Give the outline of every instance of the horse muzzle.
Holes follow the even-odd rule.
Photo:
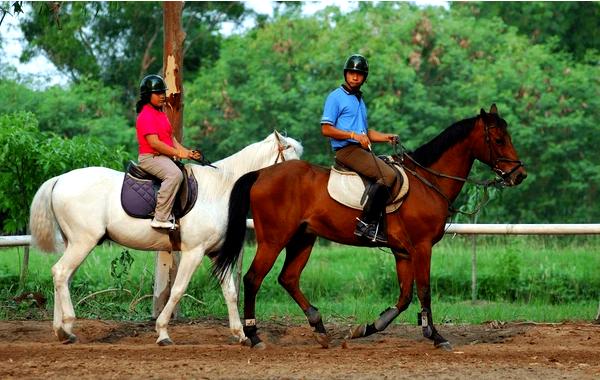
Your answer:
[[[527,176],[527,173],[522,162],[518,162],[510,171],[506,172],[498,168],[495,168],[494,171],[501,179],[503,185],[509,187],[518,185],[524,181]]]

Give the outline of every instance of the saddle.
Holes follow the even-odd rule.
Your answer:
[[[359,210],[363,209],[366,199],[366,195],[373,182],[367,179],[362,177],[357,173],[337,163],[331,168],[327,189],[330,196],[338,202],[348,207]],[[380,156],[396,173],[397,180],[396,184],[401,184],[394,187],[391,200],[388,200],[386,207],[386,213],[390,213],[396,211],[401,205],[403,200],[407,194],[409,189],[409,183],[405,172],[401,165],[388,156]]]
[[[149,219],[153,217],[156,204],[156,196],[161,184],[161,180],[144,171],[134,162],[130,161],[125,174],[121,192],[121,203],[123,208],[128,215],[135,218]],[[198,195],[198,184],[192,171],[187,169],[181,162],[174,161],[181,170],[184,178],[176,196],[176,200],[173,207],[173,215],[177,220],[187,214],[194,206]]]

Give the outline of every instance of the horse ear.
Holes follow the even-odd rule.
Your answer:
[[[485,117],[486,113],[484,109],[482,107],[480,110],[480,115],[481,117]]]
[[[494,114],[498,114],[498,112],[497,107],[495,103],[494,102],[491,106],[489,113]]]

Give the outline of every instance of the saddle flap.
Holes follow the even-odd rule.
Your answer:
[[[121,192],[121,204],[128,215],[137,218],[153,218],[156,204],[156,193],[159,187],[153,180],[136,178],[129,172],[125,174]]]
[[[153,176],[145,172],[134,163],[130,162],[124,177],[121,193],[121,204],[125,212],[131,217],[148,219],[153,217],[156,204],[156,199],[157,193],[160,187],[160,180]],[[182,165],[177,165],[181,168],[184,178],[176,196],[176,200],[173,207],[173,214],[177,219],[182,217],[188,213],[194,206],[198,195],[198,185],[192,170],[187,168]]]
[[[338,202],[348,207],[359,210],[363,209],[366,200],[365,191],[370,182],[364,179],[354,171],[350,171],[337,165],[331,167],[330,175],[327,187],[328,192],[331,197]],[[402,184],[397,194],[393,197],[393,201],[386,206],[386,213],[390,213],[396,211],[401,205],[403,199],[408,192],[409,186],[408,179],[403,169],[400,165],[393,163],[393,166]]]

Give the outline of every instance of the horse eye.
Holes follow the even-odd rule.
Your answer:
[[[501,146],[504,145],[504,139],[500,138],[496,138],[495,141],[496,144]]]

